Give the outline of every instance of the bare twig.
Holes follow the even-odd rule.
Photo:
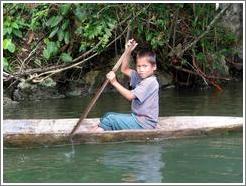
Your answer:
[[[178,8],[175,13],[174,27],[173,32],[173,46],[172,44],[173,48],[175,45],[176,37],[176,33],[177,21],[179,12],[179,8]]]
[[[96,50],[96,48],[101,44],[101,40],[97,45],[85,53],[76,58],[72,61],[72,64],[66,64],[58,66],[54,66],[46,68],[47,69],[31,69],[31,70],[19,73],[16,73],[17,76],[25,75],[30,75],[30,77],[26,80],[31,80],[34,82],[40,82],[51,76],[55,74],[63,71],[68,69],[76,67],[80,65],[99,54],[99,52],[95,52],[87,58],[80,61],[79,60],[85,57],[91,53]],[[131,20],[133,20],[150,6],[150,4],[149,4],[135,14],[134,16],[130,15],[118,24],[116,25],[114,29],[117,27],[118,27],[123,24],[130,19]],[[127,31],[128,25],[126,28],[121,34],[108,44],[105,48],[109,47],[112,44],[117,40],[123,36],[123,34]]]
[[[196,54],[195,56],[195,51],[193,50],[192,60],[193,66],[191,65],[193,69],[197,72],[198,76],[199,74],[200,76],[203,80],[208,87],[208,82],[206,80],[205,75],[197,66],[195,62],[195,58]]]
[[[102,40],[100,40],[95,46],[86,52],[76,58],[72,60],[72,63],[76,62],[80,60],[88,55],[94,51],[96,51],[94,50],[98,48],[98,45],[99,47],[102,42]]]
[[[35,53],[40,43],[39,42],[36,46],[29,54],[22,62],[21,64],[20,71],[22,71],[23,67],[24,67],[26,62],[28,61],[26,60],[29,60],[31,56]]]
[[[180,54],[176,57],[182,57],[183,53],[191,48],[200,40],[208,33],[209,33],[209,32],[213,26],[217,21],[224,13],[231,5],[230,3],[229,5],[225,6],[215,17],[210,23],[207,27],[205,31],[193,41],[186,46],[184,47],[183,48],[179,53]],[[172,55],[170,54],[174,51],[172,50],[169,55]]]
[[[189,70],[181,67],[182,66],[178,66],[170,64],[170,66],[176,69],[176,70],[185,72],[193,75],[200,76],[196,71]],[[232,79],[230,78],[225,77],[213,76],[207,75],[206,77],[209,79],[213,79],[224,80],[229,81]]]
[[[209,33],[209,32],[212,27],[217,21],[224,13],[230,6],[232,4],[229,4],[229,5],[223,8],[215,17],[210,23],[207,27],[205,32],[204,32],[199,36],[191,43],[186,46],[182,51],[182,53],[183,53],[194,46],[196,43],[208,33]]]
[[[39,82],[41,82],[51,76],[62,71],[75,67],[82,64],[100,53],[96,52],[94,54],[83,60],[68,66],[62,68],[56,69],[49,71],[44,72],[38,75],[32,76],[29,77],[28,80],[31,80],[36,83]],[[116,38],[107,45],[106,48],[116,41],[118,39],[123,36],[123,35],[127,30],[127,26],[126,29]],[[46,75],[47,73],[48,75],[40,79],[37,78],[40,78],[42,76]]]

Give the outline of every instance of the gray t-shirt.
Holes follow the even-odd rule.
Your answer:
[[[135,114],[139,123],[142,127],[147,129],[151,129],[156,127],[158,121],[159,109],[159,84],[155,76],[153,75],[144,79],[141,79],[141,78],[135,70],[132,70],[130,82],[130,86],[134,89],[130,91],[136,96],[136,98],[132,100],[131,108],[133,113],[134,114]]]

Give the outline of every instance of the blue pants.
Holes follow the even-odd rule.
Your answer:
[[[100,120],[100,122],[99,127],[103,128],[105,130],[116,130],[133,129],[143,129],[143,127],[138,123],[136,118],[134,114],[124,114],[111,112],[107,112]]]

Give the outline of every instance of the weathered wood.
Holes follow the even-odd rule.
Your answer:
[[[100,133],[93,133],[89,132],[90,128],[94,125],[99,122],[99,118],[85,119],[74,135],[73,140],[76,144],[89,143],[98,143],[132,141],[157,141],[172,138],[178,138],[209,135],[222,134],[227,132],[242,131],[243,127],[243,118],[241,117],[193,116],[178,116],[176,117],[160,117],[158,127],[157,129],[147,130],[144,129],[140,130],[131,130],[107,131]],[[61,145],[70,144],[69,135],[77,120],[79,119],[26,119],[24,120],[3,120],[3,137],[4,147],[29,147],[42,146]]]

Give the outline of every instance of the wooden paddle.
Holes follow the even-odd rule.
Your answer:
[[[110,80],[106,79],[101,87],[101,88],[98,89],[95,95],[81,116],[79,120],[75,126],[74,127],[70,134],[70,137],[72,137],[75,132],[81,124],[82,122],[87,116],[95,104],[97,100],[109,82],[109,81]],[[120,66],[125,57],[127,53],[131,50],[130,47],[126,49],[120,58],[112,69],[112,71],[116,72]]]

